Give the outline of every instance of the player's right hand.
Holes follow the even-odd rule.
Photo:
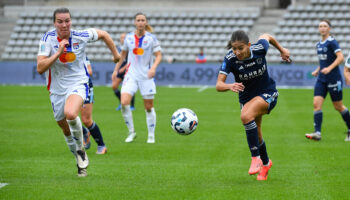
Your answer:
[[[65,51],[67,45],[68,46],[69,45],[69,41],[66,39],[64,39],[60,41],[59,44],[58,52],[61,54]]]
[[[242,84],[244,83],[236,82],[232,84],[230,88],[230,90],[237,93],[240,92],[244,91],[245,86]]]

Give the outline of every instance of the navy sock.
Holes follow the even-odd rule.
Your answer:
[[[82,126],[83,134],[85,137],[87,135],[89,131],[86,127]]]
[[[118,89],[114,90],[114,92],[115,94],[119,100],[119,102],[121,98],[121,94],[119,90],[120,89]]]
[[[134,107],[135,100],[135,96],[133,96],[131,102],[131,106]]]
[[[249,148],[251,152],[251,156],[254,157],[259,156],[259,146],[258,135],[258,131],[257,126],[254,120],[246,124],[244,124],[244,125],[246,132],[247,139]]]
[[[323,116],[322,110],[318,110],[320,111],[315,111],[314,114],[314,124],[315,132],[320,132],[321,134],[321,128]]]
[[[104,144],[102,135],[98,126],[94,121],[90,128],[89,129],[92,136],[98,145],[99,146],[103,146],[106,144]]]
[[[259,144],[259,147],[260,157],[264,165],[267,165],[269,161],[269,158],[267,153],[265,141],[263,140],[261,144]]]
[[[346,108],[345,110],[341,112],[342,117],[348,128],[349,130],[350,128],[350,117],[349,110]]]

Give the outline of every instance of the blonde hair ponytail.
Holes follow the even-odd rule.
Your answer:
[[[153,29],[151,25],[147,24],[145,28],[145,30],[151,33],[153,32]]]

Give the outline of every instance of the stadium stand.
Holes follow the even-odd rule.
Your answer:
[[[274,31],[276,38],[280,41],[282,45],[291,50],[292,58],[294,62],[305,63],[318,63],[318,58],[316,55],[316,44],[320,39],[318,32],[318,24],[321,19],[329,19],[332,24],[332,34],[337,40],[339,42],[344,54],[347,55],[350,49],[350,38],[349,34],[350,26],[350,14],[348,11],[350,8],[350,0],[311,0],[308,5],[292,5],[288,7],[283,17],[279,22],[278,26]],[[278,52],[274,49],[269,53],[268,59],[273,62],[278,62],[280,59]]]
[[[163,60],[171,57],[181,62],[194,62],[199,46],[204,48],[208,62],[216,62],[221,60],[226,50],[224,49],[232,31],[242,29],[248,32],[256,31],[253,27],[259,27],[258,21],[267,9],[260,4],[247,6],[243,4],[235,8],[235,12],[218,12],[218,10],[192,9],[170,9],[164,10],[154,9],[144,10],[149,20],[149,24],[153,26],[156,35],[161,42],[163,49]],[[315,46],[320,38],[317,27],[320,20],[326,18],[331,20],[333,27],[332,32],[342,47],[344,54],[349,53],[350,41],[350,13],[346,12],[350,9],[350,0],[311,0],[302,4],[293,4],[283,11],[281,18],[276,19],[277,24],[267,28],[274,28],[272,32],[285,48],[290,49],[293,61],[299,63],[318,63],[316,54]],[[36,58],[38,41],[45,32],[52,28],[52,6],[37,12],[26,9],[21,11],[8,41],[2,51],[1,60],[32,60]],[[135,10],[121,9],[111,9],[104,11],[98,9],[94,12],[87,12],[83,9],[75,9],[72,13],[74,29],[84,29],[92,26],[106,30],[111,34],[113,39],[117,44],[120,33],[134,30],[133,17]],[[87,52],[91,60],[106,61],[110,59],[107,54],[108,50],[99,42],[89,44]],[[278,51],[271,47],[267,59],[271,62],[281,62]]]
[[[224,48],[233,30],[242,29],[249,32],[260,15],[261,7],[240,8],[235,12],[219,12],[183,11],[178,10],[162,12],[148,11],[144,11],[149,19],[149,24],[153,26],[155,34],[161,42],[163,50],[163,58],[166,59],[169,55],[178,61],[187,62],[195,61],[196,54],[199,47],[203,47],[206,53],[208,61],[216,62],[221,60],[226,51]],[[38,42],[44,33],[52,28],[52,8],[46,11],[34,12],[21,12],[5,48],[1,56],[1,60],[31,60],[36,58],[38,47]],[[74,29],[83,29],[93,27],[99,28],[108,31],[115,42],[119,42],[119,35],[123,32],[128,32],[134,30],[133,19],[135,12],[115,9],[107,12],[101,11],[92,12],[88,13],[83,10],[72,12]],[[101,61],[110,60],[110,56],[105,54],[109,52],[104,46],[100,40],[99,42],[89,44],[87,51],[90,59]]]

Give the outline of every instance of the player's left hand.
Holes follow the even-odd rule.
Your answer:
[[[332,70],[328,68],[330,67],[325,67],[327,68],[323,68],[320,72],[323,74],[327,74]]]
[[[288,49],[286,48],[282,48],[282,49],[281,53],[280,51],[282,59],[287,62],[291,62],[290,57],[290,53]]]
[[[155,74],[155,71],[152,67],[148,72],[148,78],[154,78]]]
[[[113,58],[114,63],[118,63],[120,59],[120,55],[114,55]]]

